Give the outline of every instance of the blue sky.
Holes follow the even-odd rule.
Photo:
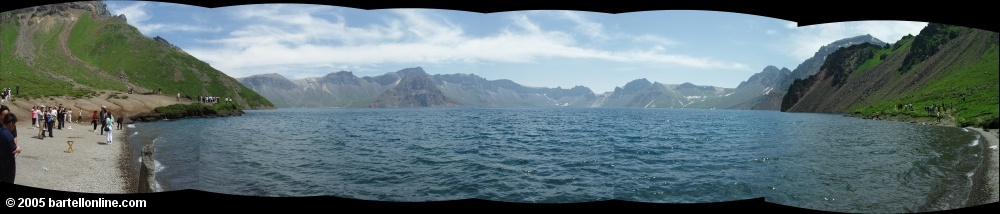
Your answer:
[[[690,83],[733,88],[768,65],[793,69],[822,46],[839,39],[868,34],[891,44],[908,34],[916,34],[927,24],[923,22],[880,21],[847,22],[798,27],[794,22],[753,15],[712,11],[652,11],[612,14],[577,11],[521,11],[483,14],[471,12],[434,9],[407,9],[365,10],[324,5],[294,4],[264,4],[209,8],[170,3],[135,1],[105,1],[112,15],[125,14],[129,23],[149,37],[160,36],[217,69],[235,78],[267,73],[278,73],[290,79],[322,76],[336,71],[351,71],[357,76],[374,76],[411,67],[421,67],[430,74],[472,73],[490,80],[508,79],[527,86],[568,88],[579,85],[589,87],[596,93],[607,92],[632,80],[642,78],[666,84]]]

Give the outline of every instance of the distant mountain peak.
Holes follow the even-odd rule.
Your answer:
[[[622,90],[629,91],[637,91],[654,84],[645,78],[640,78],[642,79],[638,79],[628,82],[624,87],[623,85]]]
[[[288,79],[283,76],[283,75],[276,73],[264,73],[266,74],[261,74],[250,76],[251,77],[264,77],[275,78],[279,78]]]
[[[828,55],[834,51],[838,50],[839,48],[851,46],[857,44],[865,43],[869,43],[881,46],[884,46],[886,43],[874,37],[869,34],[864,34],[866,35],[862,35],[841,39],[833,42],[820,48],[814,56],[823,56]]]
[[[426,75],[427,73],[420,67],[415,67],[411,68],[408,68],[395,72],[401,75]]]
[[[329,76],[348,76],[355,77],[355,75],[350,71],[337,71],[339,72],[334,72],[327,75]]]

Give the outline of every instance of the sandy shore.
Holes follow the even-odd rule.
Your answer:
[[[980,144],[984,149],[982,154],[985,158],[975,173],[973,180],[973,189],[968,202],[965,204],[968,206],[975,206],[993,203],[1000,201],[1000,180],[998,180],[999,175],[1000,165],[998,150],[998,144],[1000,136],[997,129],[984,130],[981,128],[967,128],[967,129],[974,130],[980,134]]]

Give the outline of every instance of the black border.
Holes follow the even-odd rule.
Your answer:
[[[348,7],[362,9],[408,8],[443,9],[486,13],[525,10],[569,10],[612,13],[620,13],[661,10],[696,10],[730,12],[763,16],[797,22],[799,26],[848,21],[883,20],[918,21],[958,25],[997,32],[999,23],[989,21],[995,19],[994,8],[981,3],[949,2],[930,2],[884,3],[876,1],[854,2],[839,1],[800,3],[784,3],[737,1],[731,2],[709,1],[608,1],[575,2],[571,4],[545,3],[538,1],[460,1],[450,2],[425,0],[421,1],[364,1],[360,0],[340,1],[302,0],[291,1],[269,0],[230,0],[222,1],[200,0],[160,0],[159,2],[167,2],[212,8],[237,5],[272,3],[301,3]],[[0,183],[0,199],[39,197],[57,199],[73,198],[98,199],[147,199],[147,208],[161,209],[200,210],[213,207],[242,210],[265,208],[327,208],[321,211],[382,210],[389,209],[409,211],[420,209],[439,210],[443,209],[469,212],[480,211],[554,210],[562,212],[585,211],[629,211],[646,210],[662,212],[686,211],[691,212],[730,211],[745,212],[759,211],[776,212],[785,211],[804,212],[815,212],[819,211],[768,203],[762,198],[716,203],[682,204],[665,204],[630,202],[616,200],[584,203],[552,204],[509,203],[474,199],[453,201],[412,203],[367,201],[332,197],[259,197],[230,195],[191,190],[176,191],[147,194],[98,194],[57,191],[4,183]],[[74,1],[39,0],[35,1],[14,0],[0,4],[0,12],[34,6]],[[1000,204],[996,202],[990,204],[951,210],[943,212],[982,212],[999,210]],[[9,207],[0,205],[0,209]]]

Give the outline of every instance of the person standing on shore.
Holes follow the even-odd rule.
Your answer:
[[[65,116],[65,109],[61,107],[59,108],[58,109],[56,114],[57,122],[57,129],[62,130],[63,126],[64,126]]]
[[[0,125],[8,129],[11,133],[13,137],[15,145],[17,142],[17,130],[16,125],[17,119],[15,115],[11,113],[9,107],[5,106],[0,106]]]
[[[10,183],[13,184],[16,176],[16,165],[15,156],[21,152],[21,148],[17,144],[14,134],[10,130],[6,128],[6,124],[11,124],[16,122],[16,118],[11,114],[9,118],[5,112],[9,112],[8,107],[4,105],[5,106],[0,106],[0,111],[3,116],[2,119],[4,126],[0,126],[0,182]]]
[[[121,116],[116,119],[116,123],[117,123],[118,130],[121,130],[122,129],[122,125],[124,120],[124,116],[125,116],[123,113]]]
[[[65,119],[67,120],[67,123],[72,123],[72,110],[71,108],[67,108]]]
[[[45,123],[45,117],[43,112],[41,111],[45,108],[44,104],[36,109],[36,112],[38,116],[37,121],[38,119],[38,126],[35,126],[39,129],[38,139],[44,139],[45,135],[44,136],[46,124]]]
[[[47,128],[49,135],[49,137],[54,137],[53,134],[53,130],[55,123],[55,118],[57,113],[55,108],[50,106],[48,111],[46,111]]]
[[[92,117],[93,131],[95,132],[97,131],[98,115],[98,111],[94,111]]]
[[[39,128],[44,126],[42,123],[43,118],[42,109],[46,107],[43,105],[39,107],[35,109],[35,113],[37,116],[37,120],[38,124],[34,127]]]
[[[37,119],[37,115],[36,108],[38,107],[34,106],[30,109],[32,116],[32,125],[33,127],[37,127],[36,125]]]
[[[102,129],[101,130],[100,135],[103,135],[104,133],[104,129],[103,127],[107,126],[106,120],[105,120],[107,117],[107,110],[106,106],[102,106],[101,113],[100,111],[99,117],[99,121],[100,119]]]
[[[111,144],[113,139],[112,128],[113,122],[111,117],[108,117],[104,119],[107,121],[105,121],[107,125],[101,129],[108,131],[107,132],[107,137],[106,144],[110,145]]]
[[[78,111],[78,118],[77,123],[82,123],[82,111],[83,113],[82,109]]]

